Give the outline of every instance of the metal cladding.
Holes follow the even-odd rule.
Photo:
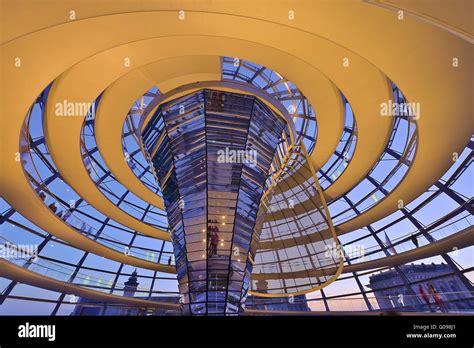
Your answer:
[[[229,315],[238,314],[246,298],[261,226],[256,220],[267,211],[260,204],[268,182],[270,167],[286,123],[255,96],[204,89],[166,103],[159,107],[143,132],[142,137],[145,150],[151,159],[156,177],[162,190],[174,248],[183,313],[194,315]]]

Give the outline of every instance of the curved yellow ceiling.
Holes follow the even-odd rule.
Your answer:
[[[97,110],[95,121],[95,131],[97,144],[102,158],[116,179],[124,185],[133,193],[146,202],[164,210],[162,199],[144,185],[134,174],[124,159],[124,155],[122,147],[122,128],[131,107],[135,101],[143,95],[153,86],[159,85],[159,91],[165,91],[169,88],[174,88],[184,84],[196,81],[218,80],[220,76],[220,57],[210,56],[185,56],[158,61],[134,70],[120,78],[109,86],[101,97],[101,101]],[[177,71],[181,72],[178,76]]]
[[[154,237],[169,239],[167,232],[150,227],[118,209],[99,192],[85,171],[80,154],[79,132],[83,117],[62,118],[53,116],[51,106],[60,101],[92,102],[100,93],[135,69],[144,69],[154,62],[174,57],[197,56],[231,56],[256,62],[278,72],[293,82],[308,98],[315,109],[322,128],[313,155],[319,168],[332,153],[339,139],[342,122],[341,108],[335,108],[338,87],[351,102],[359,130],[356,151],[347,171],[325,192],[328,198],[337,197],[360,181],[378,158],[386,144],[391,127],[391,119],[380,115],[380,104],[392,98],[388,78],[399,87],[410,102],[419,103],[422,112],[416,126],[419,133],[416,156],[406,177],[389,196],[367,211],[338,227],[340,234],[358,229],[396,211],[400,200],[407,204],[431,186],[451,166],[453,153],[460,153],[474,130],[472,111],[473,70],[472,25],[466,22],[463,7],[451,7],[452,17],[443,16],[443,11],[431,11],[421,2],[388,1],[389,5],[407,9],[412,15],[400,20],[392,9],[369,2],[294,2],[290,10],[284,3],[244,1],[240,3],[221,2],[209,4],[191,1],[131,2],[127,1],[99,2],[93,5],[77,0],[67,2],[49,1],[40,2],[3,1],[3,30],[1,39],[2,67],[1,116],[2,120],[0,188],[2,195],[14,208],[40,227],[68,242],[89,251],[144,268],[159,269],[163,266],[127,258],[92,241],[63,225],[43,204],[29,184],[17,156],[21,126],[29,107],[42,90],[55,79],[46,110],[46,137],[53,160],[66,181],[82,196],[99,210],[124,225]],[[117,153],[105,156],[122,180],[130,179],[130,170],[115,164],[118,158]],[[134,192],[146,201],[160,204],[160,200],[151,196],[132,178]],[[178,64],[170,73],[168,89],[181,83],[183,78],[178,71],[184,67]],[[315,87],[309,77],[321,74],[321,88]],[[136,94],[145,86],[138,76]],[[206,71],[205,63],[197,63],[196,71]],[[107,145],[100,130],[101,152]],[[334,107],[334,126],[327,123]],[[76,12],[76,20],[67,20],[71,10]],[[180,9],[185,11],[185,20],[178,19]],[[288,10],[294,11],[295,20],[288,19]],[[326,95],[331,102],[325,104],[321,97]],[[124,65],[124,59],[130,59],[130,68]],[[125,114],[120,114],[120,132]],[[460,63],[453,67],[453,58]],[[125,102],[119,109],[126,109]]]

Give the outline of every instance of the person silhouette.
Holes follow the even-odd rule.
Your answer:
[[[214,228],[211,235],[211,256],[217,256],[217,248],[219,240],[218,230],[216,226],[215,230]]]
[[[421,284],[418,285],[418,290],[422,299],[426,302],[431,313],[433,311],[431,305],[431,303],[427,294],[424,290]]]

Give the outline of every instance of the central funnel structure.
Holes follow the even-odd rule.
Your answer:
[[[278,144],[284,130],[287,125],[283,118],[274,113],[266,104],[254,96],[207,89],[203,89],[160,105],[142,132],[142,141],[144,150],[152,164],[156,178],[161,188],[168,219],[174,250],[183,314],[194,315],[235,315],[239,313],[246,298],[260,231],[266,211],[261,203],[262,195],[267,189],[269,174]]]

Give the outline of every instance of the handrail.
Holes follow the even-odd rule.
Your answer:
[[[460,232],[432,243],[426,245],[409,251],[373,260],[347,265],[345,267],[343,273],[357,272],[389,266],[400,265],[409,262],[430,257],[443,253],[453,251],[453,245],[460,249],[474,245],[474,226],[469,226]],[[273,279],[277,277],[287,277],[286,274],[277,269],[272,272],[258,273],[252,274],[253,279]],[[293,277],[299,274],[302,277],[307,277],[309,272],[314,276],[320,276],[325,274],[325,271],[330,274],[335,270],[328,269],[316,270],[296,271],[292,273]]]
[[[140,251],[140,248],[125,245],[125,243],[102,231],[99,238],[97,235],[98,230],[90,225],[85,221],[77,216],[74,212],[75,209],[63,203],[62,199],[50,190],[48,186],[44,184],[44,180],[38,168],[32,155],[34,150],[31,147],[30,134],[29,132],[32,113],[32,108],[30,108],[27,115],[22,134],[26,145],[21,154],[22,158],[27,164],[31,164],[33,172],[23,165],[25,171],[32,179],[35,178],[39,181],[30,180],[30,184],[43,192],[47,196],[54,200],[52,204],[57,204],[61,208],[58,212],[65,213],[61,218],[58,213],[54,214],[66,224],[83,235],[93,240],[102,245],[117,251],[126,253],[127,255],[136,256],[141,259],[154,262],[155,254],[160,254],[159,250],[153,251],[149,251],[144,253]],[[167,265],[167,260],[161,260],[160,264]],[[46,197],[43,201],[46,207]]]
[[[33,286],[50,290],[62,293],[71,294],[78,296],[95,300],[99,300],[107,302],[120,303],[138,306],[139,307],[149,307],[171,309],[179,309],[180,305],[178,304],[162,302],[158,302],[144,299],[115,295],[94,290],[74,284],[58,280],[33,272],[15,264],[0,258],[0,276],[9,279]]]
[[[282,163],[279,169],[276,173],[272,173],[271,179],[271,183],[263,195],[261,202],[269,211],[267,202],[277,184],[277,182],[293,171],[298,165],[302,166],[305,164],[309,166],[309,170],[314,178],[314,185],[317,193],[319,194],[322,207],[316,207],[319,211],[323,219],[327,225],[330,231],[336,247],[340,246],[325,200],[322,190],[306,149],[303,140],[297,144],[293,143],[286,146],[286,152],[282,157]],[[292,296],[312,292],[320,289],[330,284],[336,280],[342,272],[344,265],[344,260],[341,254],[336,254],[333,258],[336,267],[330,269],[331,271],[324,275],[328,278],[323,280],[319,279],[317,284],[313,284],[313,281],[309,281],[310,284],[309,289],[292,292],[273,293],[261,292],[258,290],[249,290],[249,294],[264,297],[277,297]],[[294,273],[291,271],[283,273],[280,270],[279,275],[282,276],[287,273],[292,274]],[[281,262],[278,259],[273,262],[273,264]],[[304,158],[305,162],[301,163],[299,159]],[[315,271],[314,265],[312,265],[310,270]],[[278,276],[271,279],[280,279]],[[308,277],[301,278],[311,278],[308,272]],[[257,275],[262,277],[262,274]]]
[[[6,238],[0,236],[0,240],[6,241],[3,244],[8,251],[13,249],[21,253],[21,257],[15,258],[26,262],[21,266],[23,267],[28,264],[30,268],[34,267],[37,271],[34,272],[36,273],[44,275],[57,273],[58,278],[64,277],[69,278],[75,272],[75,279],[80,279],[84,285],[90,285],[95,283],[95,285],[100,287],[107,284],[111,285],[111,279],[107,282],[102,278],[79,271],[76,272],[74,268],[70,269],[58,262],[51,261],[44,258],[40,255],[33,253],[26,249],[12,242]],[[147,292],[151,290],[151,287],[138,286],[137,291]],[[122,288],[117,288],[115,285],[114,289],[119,291],[124,290],[125,286]],[[17,262],[9,261],[9,262],[17,264]],[[28,256],[28,261],[24,258]]]

